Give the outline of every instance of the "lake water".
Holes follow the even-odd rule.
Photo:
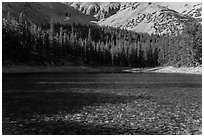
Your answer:
[[[3,74],[2,77],[3,86],[3,90],[36,90],[57,89],[68,88],[66,89],[73,88],[91,88],[96,89],[94,88],[110,89],[143,88],[173,88],[171,87],[180,88],[202,88],[202,75],[178,74],[169,74],[147,73],[142,73],[138,74],[128,73],[100,73],[84,74],[52,73],[53,74],[45,73],[26,73],[24,74]]]
[[[75,134],[134,134],[201,134],[202,120],[202,75],[178,74],[140,73],[141,74],[123,73],[93,73],[89,74],[51,73],[25,73],[23,74],[3,74],[2,83],[3,88],[2,99],[2,134],[9,134]]]

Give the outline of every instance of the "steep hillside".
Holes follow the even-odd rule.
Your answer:
[[[124,2],[107,2],[103,3],[97,2],[74,2],[72,3],[67,3],[76,9],[88,15],[93,15],[98,20],[98,24],[102,26],[108,26],[124,28],[138,32],[144,32],[158,34],[162,34],[166,33],[175,34],[180,33],[187,22],[197,21],[201,22],[202,18],[201,14],[202,8],[202,3],[198,3],[176,2],[178,3],[172,2],[152,2],[154,3],[148,2],[128,2],[130,3]]]
[[[119,11],[114,15],[104,20],[100,20],[99,23],[101,25],[105,25],[106,27],[107,23],[109,26],[125,28],[129,30],[132,30],[138,32],[144,32],[156,34],[162,34],[166,33],[173,34],[173,35],[179,33],[183,28],[185,24],[185,22],[189,22],[193,21],[193,18],[184,15],[173,10],[171,10],[165,7],[152,3],[135,3],[130,6],[122,9]]]
[[[2,12],[3,16],[6,16],[8,13],[9,11],[10,15],[11,15],[17,18],[18,18],[20,13],[23,12],[27,18],[29,20],[34,23],[46,23],[50,22],[51,18],[53,18],[55,22],[66,23],[73,23],[73,22],[77,23],[86,24],[90,23],[91,20],[95,20],[93,17],[86,15],[76,10],[72,7],[68,5],[62,4],[64,3],[46,2],[16,2],[18,3],[12,2],[3,2],[2,5]]]

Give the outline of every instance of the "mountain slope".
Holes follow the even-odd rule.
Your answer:
[[[158,34],[164,34],[169,33],[174,35],[180,32],[185,24],[185,22],[190,22],[194,20],[193,18],[184,15],[173,10],[171,10],[165,7],[152,3],[135,3],[135,4],[119,11],[114,15],[104,20],[99,21],[100,26],[101,25],[106,25],[108,24],[109,26],[125,28],[129,30],[132,30],[138,32]]]
[[[31,22],[36,23],[48,23],[53,18],[55,22],[66,23],[73,23],[73,22],[77,23],[86,24],[90,23],[91,20],[95,20],[93,17],[86,15],[76,10],[72,7],[68,5],[62,4],[64,3],[50,2],[7,2],[3,2],[2,5],[2,10],[3,16],[7,15],[8,12],[13,16],[17,18],[22,11],[25,15]]]
[[[201,22],[202,18],[201,14],[202,8],[202,3],[176,2],[178,3],[172,2],[152,2],[154,3],[148,2],[108,2],[103,3],[99,2],[90,3],[88,2],[74,2],[69,4],[76,9],[86,14],[95,16],[98,20],[98,24],[102,26],[108,26],[124,28],[138,32],[144,32],[158,34],[166,34],[164,33],[176,34],[182,31],[183,28],[187,22],[192,22],[197,21]]]
[[[201,22],[202,20],[202,3],[198,2],[157,2],[156,4],[167,7],[168,8],[172,9],[176,11],[185,15],[193,17],[197,19]]]

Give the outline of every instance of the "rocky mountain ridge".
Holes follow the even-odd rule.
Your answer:
[[[168,33],[174,35],[175,35],[181,32],[186,23],[191,22],[202,22],[202,3],[184,2],[179,2],[181,3],[175,2],[103,2],[105,3],[95,2],[75,2],[73,3],[67,3],[76,9],[85,14],[94,16],[98,21],[97,23],[102,26],[108,26],[124,28],[130,30],[138,32],[153,34],[164,34]]]

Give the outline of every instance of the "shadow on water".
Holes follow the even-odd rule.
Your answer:
[[[10,113],[14,112],[18,115],[24,117],[35,114],[53,114],[58,113],[61,111],[65,111],[69,112],[80,110],[83,106],[87,106],[96,104],[109,103],[125,103],[134,99],[134,97],[132,96],[120,96],[115,94],[103,93],[89,93],[69,92],[4,92],[2,93],[3,97],[3,109],[7,109],[7,112],[11,112]]]
[[[162,132],[155,130],[156,131],[151,130],[147,130],[140,128],[135,129],[119,127],[119,126],[110,127],[102,125],[99,125],[95,126],[92,124],[85,124],[76,122],[72,122],[56,121],[48,122],[42,121],[44,122],[37,123],[37,127],[35,123],[24,124],[24,128],[27,129],[26,131],[22,130],[22,127],[18,127],[17,130],[20,131],[16,134],[19,135],[63,135],[126,135],[124,134],[131,135],[157,135],[162,134]],[[16,133],[6,133],[9,135],[15,134]],[[165,130],[162,131],[165,132]]]
[[[61,120],[53,121],[42,121],[44,120],[32,122],[30,120],[35,116],[51,116],[59,114],[61,112],[68,114],[80,113],[80,110],[85,106],[101,105],[105,103],[117,104],[118,103],[126,103],[133,100],[140,99],[145,99],[149,100],[150,98],[146,98],[142,96],[124,96],[118,95],[111,93],[93,93],[63,92],[18,92],[2,92],[3,104],[3,111],[2,115],[3,117],[3,121],[5,121],[5,119],[9,119],[9,121],[16,121],[16,125],[11,125],[5,122],[3,122],[3,130],[3,134],[79,134],[77,135],[84,134],[158,134],[153,131],[145,131],[141,129],[127,129],[123,127],[119,127],[117,126],[113,127],[109,127],[104,125],[96,125],[96,126],[88,124],[84,124],[79,122],[73,121],[70,122]],[[16,129],[15,132],[9,131],[7,130],[10,128]],[[27,129],[22,131],[22,127],[18,124],[23,125],[23,129]]]

